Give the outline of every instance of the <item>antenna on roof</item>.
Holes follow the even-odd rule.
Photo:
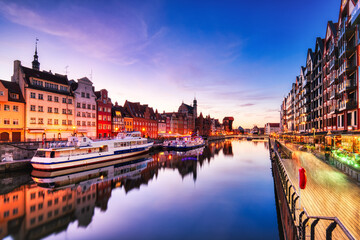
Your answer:
[[[91,68],[90,79],[92,82],[93,80],[93,72]]]
[[[69,66],[67,65],[65,68],[65,72],[67,76],[68,74],[68,70]]]

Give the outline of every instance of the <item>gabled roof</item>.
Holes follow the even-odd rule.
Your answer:
[[[138,102],[131,102],[126,100],[124,107],[128,109],[128,111],[132,117],[145,118],[146,109],[147,111],[148,109],[151,119],[156,120],[156,115],[152,107],[148,107],[148,105],[142,105]]]
[[[123,118],[126,117],[131,118],[131,115],[130,114],[125,107],[121,106],[113,106],[112,109],[113,116],[115,116],[115,111],[120,111]]]
[[[19,83],[13,82],[2,80],[0,80],[2,84],[3,84],[6,89],[8,89],[8,99],[9,101],[25,103],[25,100],[23,96],[20,88],[18,84]],[[17,99],[12,97],[11,94],[12,93],[16,94],[20,97]]]
[[[316,38],[315,53],[316,53],[320,52],[322,56],[324,49],[324,39],[323,39],[319,37]]]

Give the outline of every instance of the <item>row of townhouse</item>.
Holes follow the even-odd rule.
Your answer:
[[[76,80],[71,80],[65,75],[40,70],[36,45],[32,68],[24,67],[19,60],[14,61],[14,69],[11,81],[0,80],[0,141],[7,141],[18,142],[23,141],[62,140],[72,135],[77,134],[85,135],[91,138],[106,138],[116,136],[119,132],[130,131],[141,131],[143,136],[155,138],[161,133],[171,133],[187,134],[195,131],[195,120],[197,116],[197,103],[196,99],[193,106],[182,104],[176,114],[168,119],[172,127],[167,129],[167,118],[147,105],[143,105],[138,102],[132,102],[126,101],[123,107],[117,104],[113,104],[106,88],[96,92],[91,81],[86,77]],[[177,119],[177,115],[183,115],[181,122]]]
[[[316,38],[314,49],[308,49],[305,66],[300,67],[300,74],[293,83],[290,91],[282,101],[280,115],[280,127],[282,132],[302,133],[319,132],[334,132],[359,130],[360,126],[358,122],[360,105],[359,104],[359,69],[360,63],[359,59],[360,53],[360,15],[359,17],[360,2],[349,0],[342,0],[339,15],[338,22],[336,23],[329,21],[327,25],[325,38]]]

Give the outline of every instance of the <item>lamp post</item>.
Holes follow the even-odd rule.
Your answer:
[[[315,128],[312,128],[313,132],[314,136],[313,134],[314,142],[314,148],[315,146]]]

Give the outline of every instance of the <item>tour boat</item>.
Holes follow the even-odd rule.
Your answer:
[[[113,139],[107,140],[92,141],[92,140],[86,137],[81,137],[71,136],[66,143],[50,143],[48,148],[39,148],[31,160],[32,168],[43,170],[55,170],[69,168],[86,165],[109,161],[116,159],[125,158],[145,153],[149,151],[153,144],[153,142],[148,142],[147,138],[142,138],[140,132],[132,132],[130,133],[119,133],[117,137]]]
[[[32,179],[39,186],[48,189],[56,190],[80,186],[83,190],[94,184],[115,179],[120,180],[126,178],[138,178],[143,170],[146,169],[148,162],[154,160],[147,154],[129,158],[129,161],[124,162],[120,160],[115,160],[108,162],[66,169],[53,171],[33,170],[31,174]]]
[[[201,138],[203,137],[195,136],[197,137],[185,136],[184,137],[178,138],[175,140],[164,141],[163,146],[164,148],[172,150],[186,150],[201,147],[205,145],[205,141]]]

